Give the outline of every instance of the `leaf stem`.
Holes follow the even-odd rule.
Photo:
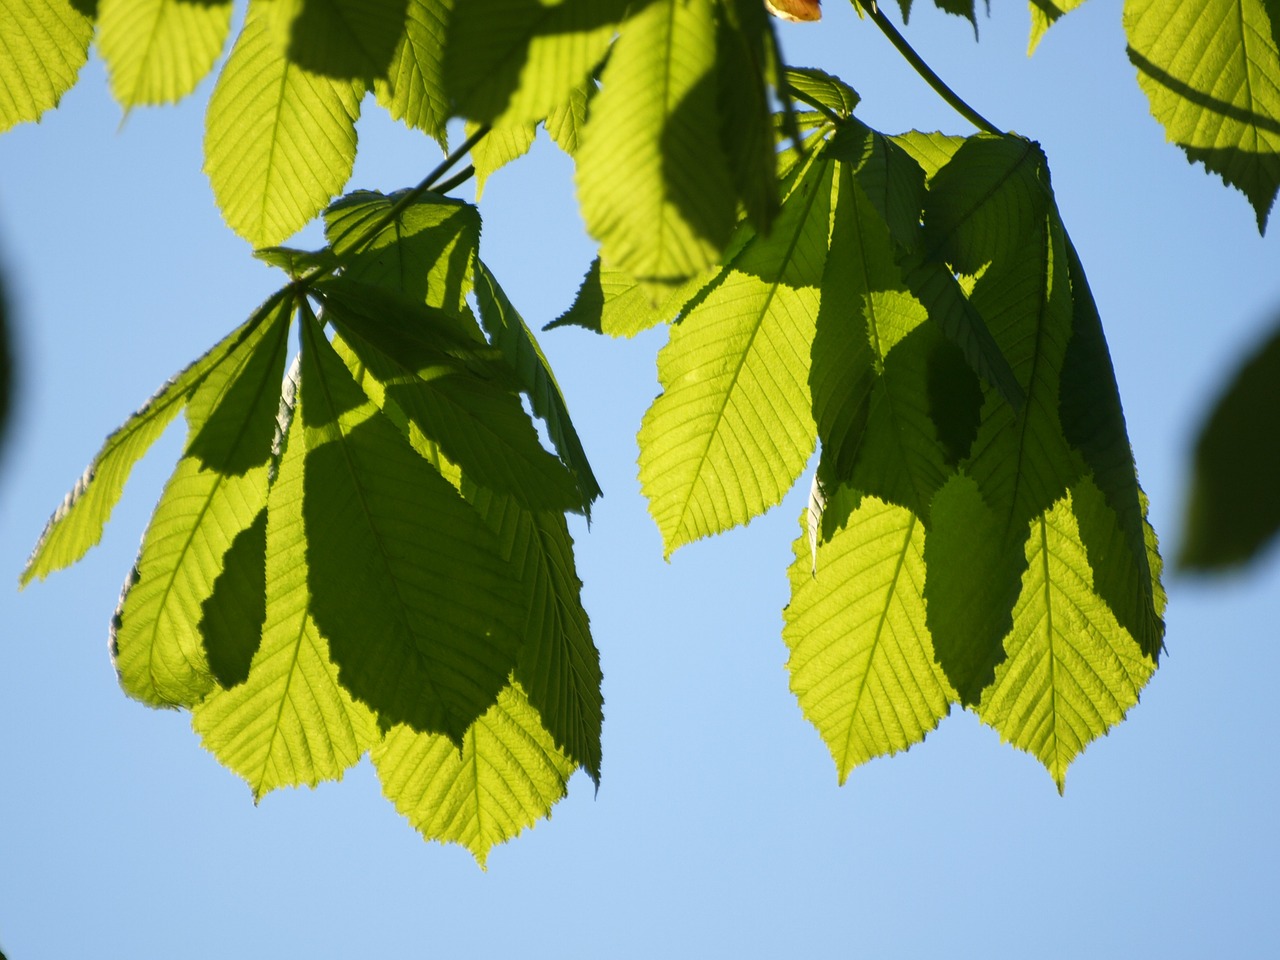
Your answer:
[[[475,173],[475,166],[470,164],[464,168],[453,176],[448,179],[437,184],[432,188],[435,192],[443,194],[447,193],[468,180],[473,177]]]
[[[899,52],[915,70],[944,101],[980,130],[999,135],[1004,133],[970,106],[943,81],[928,65],[912,47],[880,9],[877,0],[852,0],[858,8],[864,11]]]

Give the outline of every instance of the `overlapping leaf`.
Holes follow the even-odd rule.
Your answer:
[[[684,283],[673,287],[656,303],[651,300],[647,292],[630,274],[604,266],[597,257],[592,263],[569,310],[547,325],[547,329],[568,326],[575,326],[616,337],[631,337],[662,323],[674,320],[684,305],[715,276],[718,270],[703,271]]]
[[[486,182],[496,171],[525,155],[530,149],[536,138],[537,121],[503,121],[494,127],[472,148],[471,155],[472,163],[475,169],[476,195],[478,201],[482,195]],[[468,123],[466,129],[468,137],[480,130],[479,124]]]
[[[443,66],[445,25],[454,0],[407,0],[404,34],[384,75],[375,79],[374,86],[378,101],[394,118],[423,131],[444,145],[446,141],[446,124],[449,114],[448,99],[444,89]]]
[[[1280,183],[1280,51],[1277,47],[1279,5],[1273,0],[1205,0],[1196,4],[1173,0],[1125,0],[1124,17],[1130,59],[1138,69],[1138,79],[1169,139],[1181,146],[1191,161],[1200,163],[1246,195],[1255,209],[1259,230],[1264,230]]]
[[[19,123],[37,121],[44,112],[55,107],[63,94],[73,86],[87,58],[89,44],[93,34],[93,0],[7,0],[0,8],[0,68],[0,133]]]
[[[1058,19],[1080,6],[1085,0],[1030,0],[1031,28],[1028,47],[1028,55],[1033,53],[1046,32]]]
[[[118,103],[127,110],[138,105],[172,103],[190,94],[213,67],[221,53],[230,28],[233,0],[140,0],[99,0],[97,47],[107,65],[112,92]]]

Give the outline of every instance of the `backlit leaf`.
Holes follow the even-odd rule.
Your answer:
[[[1028,47],[1028,56],[1033,53],[1046,32],[1058,19],[1081,5],[1085,0],[1030,0],[1031,28]]]
[[[471,150],[471,158],[475,171],[476,200],[480,199],[485,184],[490,176],[505,165],[518,159],[529,151],[536,137],[537,121],[504,121],[489,131]],[[480,129],[478,124],[469,122],[466,127],[467,137],[471,136]]]
[[[107,65],[112,94],[126,111],[137,105],[172,103],[190,94],[211,69],[221,53],[229,31],[233,3],[229,0],[99,0],[97,47]]]
[[[446,141],[446,123],[449,113],[448,99],[444,89],[443,66],[445,25],[454,0],[407,0],[405,31],[384,76],[375,79],[374,86],[378,101],[396,119],[425,132],[443,145]]]
[[[704,271],[683,284],[672,287],[657,303],[651,300],[647,291],[629,274],[606,267],[596,257],[584,278],[574,303],[566,312],[546,326],[548,330],[564,326],[575,326],[616,337],[631,337],[662,323],[674,320],[684,306],[719,270]]]
[[[0,7],[0,48],[6,52],[0,59],[0,133],[19,123],[37,121],[44,112],[55,107],[63,94],[73,86],[86,59],[94,28],[92,0],[7,0]]]

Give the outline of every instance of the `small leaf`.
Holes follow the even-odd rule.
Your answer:
[[[88,0],[6,0],[0,7],[0,48],[6,52],[0,59],[0,133],[22,122],[36,121],[48,110],[56,107],[63,94],[75,84],[80,70],[86,61],[94,29],[93,3]]]
[[[444,146],[446,142],[446,123],[449,113],[448,97],[444,89],[443,69],[445,26],[454,0],[408,0],[404,33],[384,75],[375,79],[374,86],[378,101],[392,117],[428,134]]]
[[[1219,569],[1249,561],[1272,539],[1280,525],[1280,432],[1280,329],[1273,330],[1265,342],[1250,355],[1214,403],[1196,440],[1183,543],[1178,564],[1194,570]]]
[[[1208,0],[1194,5],[1174,0],[1127,0],[1123,11],[1129,58],[1137,69],[1139,83],[1150,101],[1152,113],[1165,128],[1167,138],[1182,147],[1190,162],[1199,162],[1247,196],[1255,211],[1259,230],[1263,232],[1280,183],[1280,60],[1275,19],[1280,16],[1280,6],[1273,0]]]
[[[269,6],[254,4],[214,88],[206,118],[205,165],[218,205],[230,227],[257,247],[279,243],[306,225],[340,189],[350,176],[356,148],[355,122],[365,88],[364,81],[337,79],[312,72],[290,61],[269,22]]]
[[[303,416],[307,428],[304,503],[312,613],[328,643],[343,686],[377,712],[382,724],[408,723],[418,731],[441,733],[460,744],[467,728],[492,705],[514,666],[520,649],[524,611],[518,578],[480,517],[362,393],[313,318],[303,323]]]
[[[476,201],[480,201],[487,179],[499,169],[526,154],[536,139],[537,121],[512,121],[501,123],[489,131],[471,150],[471,157],[475,172]],[[465,132],[469,138],[479,130],[479,124],[468,122]]]
[[[483,869],[492,846],[512,838],[550,813],[551,807],[566,795],[568,779],[576,765],[559,751],[518,685],[505,688],[496,703],[466,731],[460,747],[446,737],[420,734],[405,726],[394,727],[371,752],[385,795],[419,832],[429,839],[466,846]]]
[[[817,728],[835,759],[840,783],[844,783],[853,768],[875,757],[895,754],[922,740],[948,712],[954,695],[934,660],[923,595],[925,578],[923,525],[907,510],[867,497],[850,517],[848,526],[817,549],[817,571],[813,574],[806,534],[795,540],[795,561],[790,570],[791,601],[784,613],[783,638],[791,652],[787,665],[792,688],[807,719]]]
[[[107,66],[113,96],[126,111],[137,105],[173,103],[190,94],[213,67],[223,49],[229,32],[233,3],[229,0],[99,0],[97,47]]]
[[[630,274],[605,267],[596,257],[584,278],[574,303],[566,312],[546,326],[547,330],[568,326],[578,326],[591,331],[617,337],[631,337],[662,323],[673,321],[685,306],[719,271],[703,271],[685,283],[674,287],[655,305],[646,291]]]
[[[1080,6],[1085,0],[1030,0],[1031,27],[1027,55],[1033,54],[1044,35],[1058,19]]]
[[[544,128],[555,143],[567,154],[572,157],[577,153],[588,112],[588,106],[598,89],[594,81],[589,81],[586,85],[575,87],[562,102],[548,113],[544,121]]]
[[[842,118],[850,118],[861,98],[854,89],[841,80],[819,69],[788,67],[784,74],[785,83],[791,95],[805,103],[826,108]]]

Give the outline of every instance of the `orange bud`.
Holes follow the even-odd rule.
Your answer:
[[[821,18],[820,0],[764,0],[766,8],[776,16],[784,20],[793,22],[816,21]]]

